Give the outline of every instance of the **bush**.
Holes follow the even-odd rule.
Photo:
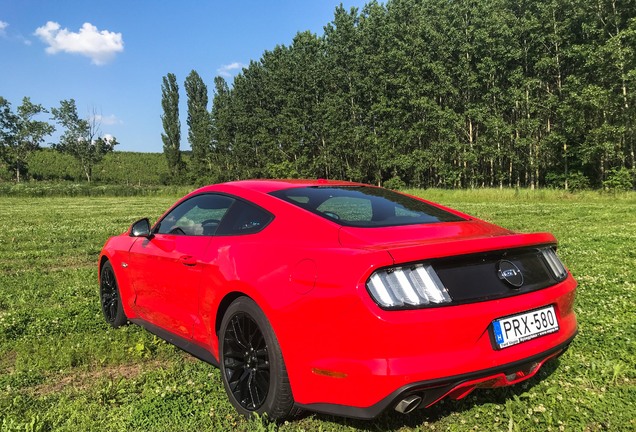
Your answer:
[[[567,178],[568,190],[575,191],[589,189],[590,185],[589,179],[580,171],[573,171],[567,174]],[[554,173],[548,173],[545,178],[546,186],[557,189],[564,189],[566,177],[564,174]]]
[[[395,175],[395,176],[388,180],[383,183],[383,186],[388,189],[397,190],[401,190],[406,188],[406,183],[397,175]]]
[[[632,172],[630,172],[626,167],[622,167],[619,169],[613,169],[609,171],[607,180],[603,181],[603,190],[611,192],[622,192],[627,191],[633,189],[634,183],[634,177]]]
[[[0,181],[11,181],[13,178],[12,174],[9,170],[8,166],[0,160]]]

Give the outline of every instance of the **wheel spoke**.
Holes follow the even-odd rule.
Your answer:
[[[252,332],[250,332],[249,339],[250,346],[254,348],[258,346],[262,338],[262,333],[261,335],[260,331],[257,326],[254,326],[254,328]]]
[[[252,407],[256,408],[259,403],[261,399],[260,392],[256,382],[256,375],[253,371],[249,376],[248,385],[251,403]]]
[[[105,308],[106,308],[111,301],[110,299],[110,295],[108,293],[104,293],[103,291],[101,302],[103,310]]]
[[[232,331],[234,332],[235,338],[233,341],[243,348],[247,348],[248,344],[245,340],[243,331],[241,327],[240,321],[236,317],[231,321],[232,327]]]
[[[108,318],[112,321],[116,317],[117,311],[117,306],[115,302],[111,302],[109,309],[109,316]]]
[[[227,380],[230,386],[231,391],[234,392],[237,390],[242,376],[244,372],[244,368],[238,368],[236,369],[230,369],[228,370],[229,372],[227,376]]]
[[[266,394],[268,389],[269,383],[269,372],[256,372],[255,374],[255,378],[254,382],[260,393],[265,394]]]
[[[239,398],[238,398],[243,404],[247,404],[247,398],[249,394],[248,388],[250,375],[244,368],[238,382]]]
[[[233,369],[242,368],[245,364],[245,363],[240,356],[240,358],[236,357],[237,358],[226,358],[225,363],[225,367],[229,369]]]
[[[229,350],[224,353],[224,357],[226,358],[237,359],[243,359],[245,355],[244,356],[244,352],[236,350]]]

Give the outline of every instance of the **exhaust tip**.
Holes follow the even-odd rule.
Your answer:
[[[411,412],[417,408],[422,400],[420,396],[415,395],[411,395],[404,398],[395,406],[395,410],[403,414],[407,414]]]

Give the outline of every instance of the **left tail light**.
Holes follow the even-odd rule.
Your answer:
[[[395,267],[376,271],[371,275],[366,284],[368,290],[374,300],[380,307],[390,309],[416,307],[444,304],[452,301],[451,297],[431,265],[426,263],[409,266]]]

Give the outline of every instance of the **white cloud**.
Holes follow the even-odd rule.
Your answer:
[[[228,78],[232,76],[233,75],[233,71],[238,71],[245,67],[245,65],[239,62],[234,62],[229,64],[221,66],[221,67],[217,69],[217,73],[221,76]]]
[[[32,45],[31,44],[31,41],[20,34],[12,35],[8,35],[6,30],[9,26],[10,25],[6,22],[0,20],[0,37],[5,37],[10,40],[15,40],[19,41],[28,46]]]
[[[102,65],[107,63],[113,59],[117,53],[122,52],[124,48],[123,38],[121,33],[116,33],[105,30],[100,31],[93,25],[89,23],[84,23],[79,32],[75,33],[70,31],[66,28],[62,29],[59,23],[49,21],[43,26],[36,29],[34,34],[47,44],[46,52],[50,54],[55,54],[59,52],[63,52],[79,54],[90,58],[95,65]]]
[[[104,116],[100,114],[95,114],[97,115],[92,116],[92,120],[99,124],[108,126],[111,125],[116,125],[123,124],[123,121],[118,118],[113,114],[105,116]]]

